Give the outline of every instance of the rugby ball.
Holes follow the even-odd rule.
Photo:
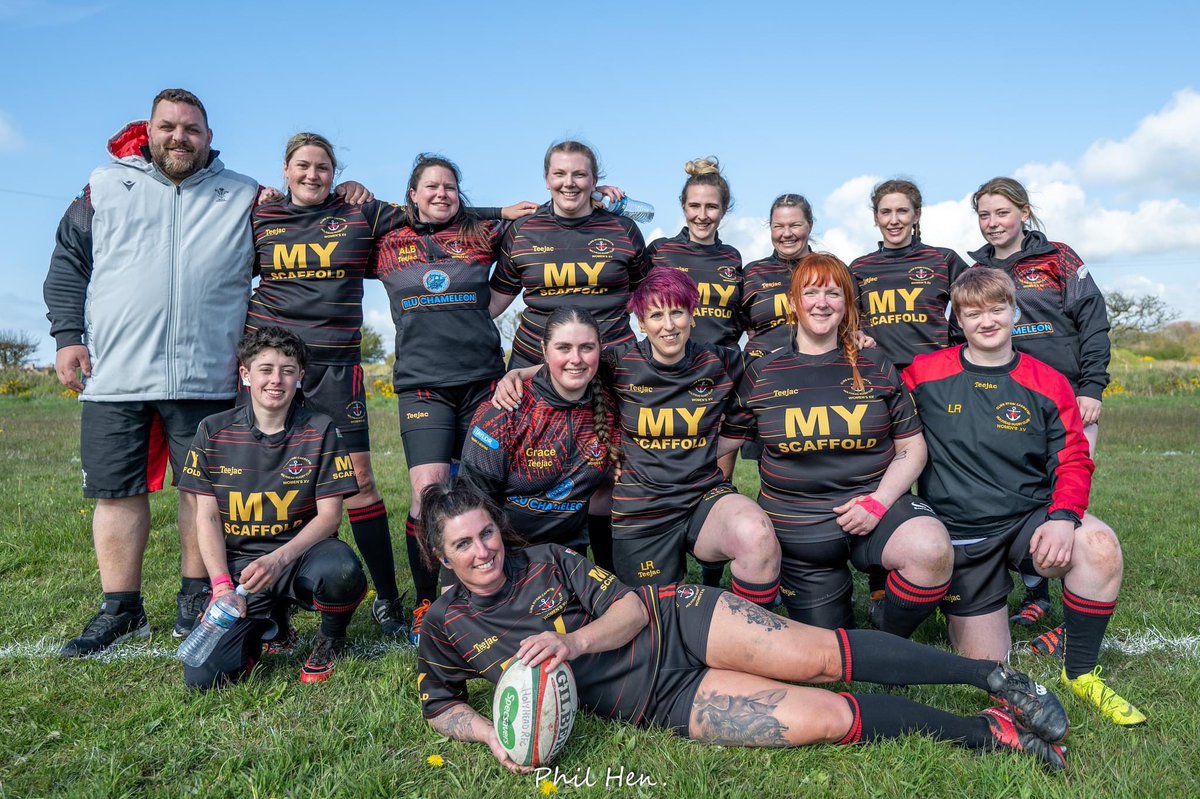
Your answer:
[[[546,662],[531,668],[519,660],[514,660],[505,670],[496,686],[493,701],[493,722],[501,746],[513,761],[522,766],[536,767],[549,763],[562,749],[570,734],[578,707],[578,693],[572,670],[566,662],[547,670]]]

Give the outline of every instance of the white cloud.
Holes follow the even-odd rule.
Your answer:
[[[1200,189],[1200,94],[1190,88],[1179,91],[1162,111],[1144,118],[1131,135],[1120,141],[1103,140],[1092,144],[1080,160],[1081,175],[1087,181],[1141,188],[1165,187],[1172,191],[1194,191]]]
[[[25,141],[8,115],[0,110],[0,152],[14,152],[23,149],[25,145]]]

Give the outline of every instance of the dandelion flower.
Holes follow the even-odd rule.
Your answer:
[[[441,768],[446,764],[442,756],[435,754],[427,757],[426,762],[429,765],[435,768]]]
[[[558,790],[556,785],[552,782],[544,779],[539,788],[539,792],[544,796],[548,796],[557,793]]]

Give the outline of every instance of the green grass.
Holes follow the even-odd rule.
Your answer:
[[[270,659],[243,685],[203,695],[185,691],[169,634],[178,575],[174,496],[170,491],[153,497],[153,533],[146,561],[145,594],[155,638],[147,645],[120,648],[112,660],[61,662],[53,653],[95,613],[99,582],[90,538],[91,504],[80,498],[77,449],[78,407],[40,385],[17,397],[0,397],[0,718],[0,797],[33,796],[537,796],[536,781],[503,773],[484,747],[445,741],[420,718],[412,653],[383,644],[363,613],[350,630],[356,645],[328,684],[306,687],[296,680],[305,646],[294,657]],[[1196,642],[1200,587],[1200,502],[1200,401],[1195,394],[1147,398],[1120,396],[1106,402],[1092,509],[1118,530],[1126,551],[1126,583],[1101,661],[1111,681],[1151,717],[1139,730],[1119,731],[1060,689],[1072,721],[1070,772],[1047,776],[1030,759],[1003,755],[980,757],[917,737],[873,747],[765,751],[698,746],[665,734],[582,717],[558,767],[561,775],[594,788],[559,787],[559,795],[666,796],[1096,797],[1194,795],[1194,776],[1200,769],[1200,656]],[[405,573],[402,530],[408,490],[392,403],[372,399],[376,472],[391,512],[401,573]],[[972,714],[983,707],[978,691],[924,687],[905,694],[953,712]],[[1056,686],[1056,662],[1017,654],[1015,664]],[[640,776],[657,784],[605,791],[609,768]],[[929,622],[918,634],[919,640],[945,646],[944,628]],[[471,699],[485,714],[490,706],[490,685],[475,683]],[[754,467],[741,464],[737,480],[747,494],[754,495]],[[297,622],[306,644],[315,630],[316,618],[302,613]],[[443,769],[425,764],[432,753],[445,757]]]

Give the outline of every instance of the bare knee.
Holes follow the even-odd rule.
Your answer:
[[[1114,531],[1102,522],[1092,517],[1087,517],[1086,522],[1075,533],[1073,557],[1073,568],[1085,566],[1095,574],[1108,577],[1120,575],[1123,570],[1123,557],[1120,544]]]
[[[732,557],[768,564],[773,563],[777,568],[781,558],[781,550],[773,527],[765,514],[746,514],[737,518],[731,531]]]

